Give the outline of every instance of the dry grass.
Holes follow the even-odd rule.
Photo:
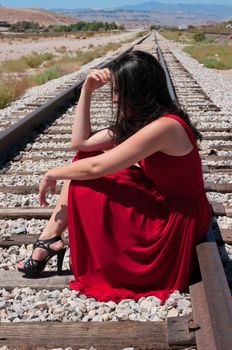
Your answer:
[[[1,33],[0,34],[0,41],[9,43],[9,39],[12,42],[26,41],[24,40],[36,41],[40,39],[51,38],[59,38],[80,39],[92,37],[97,36],[109,35],[109,32],[81,32],[81,33],[77,31],[77,32],[68,33],[56,32],[52,32],[32,33],[16,33],[12,34],[8,33],[7,36]],[[122,33],[120,31],[110,32],[111,35],[118,34]]]
[[[65,54],[67,51],[67,47],[63,45],[64,46],[62,46],[57,49],[56,50],[57,53],[61,54]]]
[[[184,51],[188,53],[202,64],[209,68],[220,69],[231,69],[232,67],[232,46],[228,45],[209,45],[199,44],[197,45],[189,46],[184,49]]]
[[[4,108],[10,104],[10,103],[23,95],[23,94],[26,90],[34,85],[32,81],[29,78],[25,77],[19,77],[15,78],[11,77],[3,78],[1,76],[0,83],[0,109]]]
[[[27,57],[24,57],[18,60],[13,60],[7,61],[0,66],[0,73],[3,72],[5,76],[7,72],[9,77],[2,78],[0,81],[0,109],[5,107],[16,99],[22,96],[27,89],[34,85],[40,85],[48,81],[73,72],[79,69],[83,65],[91,61],[96,58],[101,57],[110,51],[118,49],[123,43],[127,43],[135,40],[139,35],[130,39],[115,43],[111,42],[106,45],[98,47],[92,50],[86,51],[77,50],[74,55],[68,55],[66,51],[62,57],[55,57],[49,53],[38,55],[34,54]],[[9,72],[26,72],[28,68],[41,66],[43,62],[43,66],[42,71],[29,77],[19,75],[15,78],[11,77],[12,73]]]
[[[195,33],[190,33],[186,31],[176,30],[161,30],[160,33],[162,36],[169,40],[177,42],[188,43],[194,43],[195,41],[193,37]]]
[[[67,74],[75,71],[81,67],[83,65],[88,63],[96,58],[102,57],[104,55],[108,52],[111,51],[118,49],[121,45],[120,43],[108,43],[107,45],[103,46],[98,46],[97,48],[86,51],[77,50],[70,55],[67,54],[55,60],[46,63],[47,68],[51,68],[55,66],[60,68],[59,69],[62,75]]]
[[[45,62],[50,61],[54,58],[54,55],[50,53],[46,53],[40,54],[33,53],[33,54],[28,56],[24,56],[19,59],[15,60],[7,60],[0,64],[0,72],[2,73],[19,72],[23,72],[27,69],[32,68],[38,68],[41,64]]]

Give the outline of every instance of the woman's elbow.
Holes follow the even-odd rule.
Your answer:
[[[78,149],[78,146],[77,148],[76,144],[71,143],[70,146],[71,149],[75,151],[79,150]]]
[[[96,162],[92,162],[90,165],[89,169],[89,173],[92,179],[96,179],[102,177],[106,175],[106,172],[104,168],[100,163]]]
[[[70,148],[75,151],[81,151],[85,149],[85,146],[83,144],[71,141]]]

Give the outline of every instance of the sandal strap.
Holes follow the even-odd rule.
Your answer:
[[[55,236],[55,237],[45,240],[37,240],[37,241],[34,245],[34,249],[37,248],[41,248],[47,251],[48,255],[42,260],[33,259],[32,257],[34,250],[33,251],[31,255],[24,263],[24,266],[21,270],[19,267],[19,271],[26,273],[26,275],[33,277],[35,277],[41,273],[44,269],[47,263],[53,256],[57,255],[57,260],[58,272],[60,273],[62,268],[62,264],[66,248],[61,249],[60,251],[56,251],[50,248],[50,244],[60,241],[63,241],[61,237],[59,236]]]
[[[39,262],[40,261],[33,259],[31,256],[29,259],[28,257],[28,261],[27,259],[24,264],[25,268],[29,269],[33,269],[37,267]]]
[[[61,237],[60,236],[56,236],[50,239],[44,240],[37,240],[37,241],[34,245],[34,249],[36,248],[40,248],[45,249],[48,253],[49,255],[54,253],[55,251],[54,249],[50,248],[50,244],[52,244],[59,241],[63,241]],[[47,243],[47,247],[46,245]]]
[[[59,241],[63,241],[61,237],[62,236],[56,236],[54,237],[49,239],[43,240],[39,239],[38,241],[43,243],[46,244],[51,244]]]

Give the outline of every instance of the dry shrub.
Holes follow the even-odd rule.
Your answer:
[[[80,66],[78,62],[74,63],[76,62],[70,63],[72,62],[68,63],[67,65],[61,65],[60,68],[62,72],[62,74],[69,74],[74,72],[80,69]]]
[[[26,90],[30,88],[35,85],[31,79],[27,77],[23,76],[21,77],[17,78],[16,81],[13,81],[12,84],[15,84],[14,92],[15,98],[16,99],[22,96]]]
[[[22,72],[30,68],[36,68],[40,66],[43,62],[50,61],[54,58],[54,54],[46,52],[44,53],[39,54],[33,53],[28,56],[24,56],[18,59],[14,60],[9,60],[3,61],[0,65],[0,72],[9,72],[7,73],[14,72]]]
[[[33,86],[33,82],[27,77],[23,76],[19,77],[7,77],[1,78],[0,83],[0,109],[4,108],[7,106],[12,102],[23,95],[25,91],[29,88]]]

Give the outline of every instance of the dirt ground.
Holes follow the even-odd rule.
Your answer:
[[[17,59],[23,56],[29,55],[33,53],[43,53],[47,52],[57,54],[60,48],[69,52],[74,52],[79,49],[83,50],[88,50],[90,44],[92,50],[99,45],[104,45],[111,42],[116,42],[134,37],[136,33],[135,31],[126,32],[126,33],[114,34],[111,33],[107,34],[101,34],[91,37],[84,39],[67,38],[63,37],[45,38],[40,38],[35,41],[28,39],[11,40],[11,39],[7,42],[5,37],[0,43],[0,61],[11,59]]]
[[[219,70],[217,69],[216,71],[224,76],[232,78],[232,69],[223,70]]]

